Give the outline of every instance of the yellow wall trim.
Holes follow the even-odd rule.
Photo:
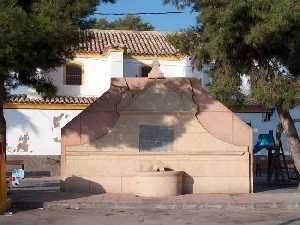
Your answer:
[[[0,200],[0,214],[5,212],[5,211],[11,207],[11,203],[10,199],[2,199],[4,200]]]
[[[154,59],[169,61],[180,61],[182,60],[187,56],[183,55],[178,55],[164,56],[146,55],[124,55],[124,59],[146,60],[156,60]],[[96,52],[75,52],[75,58],[95,58],[104,59],[112,52],[121,52],[125,50],[121,49],[110,49],[105,52],[106,53],[101,54]]]
[[[99,58],[101,59],[106,58],[108,57],[104,55],[99,53],[89,52],[75,52],[75,57],[73,58]]]
[[[103,54],[103,55],[107,57],[110,53],[115,52],[120,52],[124,53],[124,49],[120,48],[109,48],[105,50]]]
[[[7,197],[7,192],[6,175],[6,167],[5,163],[4,152],[3,153],[1,148],[0,151],[0,214],[6,211],[10,206],[10,201]]]
[[[8,104],[4,104],[4,108],[7,109],[32,109],[57,110],[82,110],[86,109],[89,105],[90,104],[35,104],[17,103],[6,103]]]
[[[155,59],[159,60],[172,61],[179,61],[183,60],[186,56],[181,55],[179,56],[173,55],[175,56],[150,56],[144,55],[146,56],[138,55],[128,55],[124,58],[126,59],[130,59],[143,60],[155,60]]]
[[[107,58],[110,53],[115,52],[123,52],[124,54],[124,49],[113,48],[109,48],[102,53],[103,54],[96,52],[84,52],[76,51],[75,54],[75,59],[76,57],[79,58],[98,58],[102,59]]]
[[[5,109],[41,109],[48,110],[46,109],[53,110],[83,110],[87,108],[90,104],[42,104],[22,103],[7,103],[3,105]],[[231,109],[236,113],[262,113],[267,111],[258,106],[252,106],[250,107],[246,107],[241,109],[235,110],[237,109]]]

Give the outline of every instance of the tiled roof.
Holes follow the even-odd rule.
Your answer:
[[[12,95],[8,97],[7,103],[30,104],[90,104],[95,102],[98,98],[99,97],[87,97],[67,96],[56,96],[52,97],[48,96],[42,97],[30,97],[26,95]],[[246,103],[247,106],[258,106],[259,104],[257,101],[253,100],[248,100]]]
[[[32,104],[90,104],[94,102],[99,98],[97,97],[84,97],[66,96],[62,96],[48,97],[50,96],[44,97],[29,97],[26,95],[12,95],[8,97],[7,103]]]
[[[178,54],[178,52],[173,45],[168,42],[166,32],[146,31],[110,30],[100,30],[95,29],[82,32],[81,39],[82,41],[79,47],[74,49],[75,51],[97,53],[104,54],[106,50],[110,48],[121,48],[125,50],[125,54],[129,55],[133,55],[166,56],[173,56]]]

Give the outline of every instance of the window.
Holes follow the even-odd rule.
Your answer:
[[[80,85],[82,84],[82,80],[83,70],[82,65],[75,63],[70,63],[66,65],[65,78],[65,84],[68,85]]]
[[[162,126],[144,125],[140,125],[139,130],[139,151],[142,152],[167,152],[172,151],[173,145],[174,135],[174,131],[172,127]]]
[[[145,65],[141,67],[141,77],[148,77],[148,75],[152,69],[153,68],[147,65]]]

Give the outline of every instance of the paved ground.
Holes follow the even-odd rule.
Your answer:
[[[56,178],[40,178],[36,179],[26,179],[22,181],[20,187],[13,189],[9,195],[15,208],[24,209],[33,209],[42,207],[58,209],[56,208],[66,209],[70,208],[77,209],[138,209],[192,209],[215,208],[250,208],[248,209],[259,208],[300,209],[300,193],[296,186],[289,187],[280,188],[276,187],[271,191],[262,192],[255,194],[231,195],[217,194],[219,195],[208,195],[194,194],[163,198],[148,198],[138,197],[132,194],[99,194],[77,193],[64,193],[59,190],[59,180]]]
[[[60,178],[58,177],[40,177],[38,178],[26,178],[22,180],[19,186],[15,188],[12,188],[12,190],[59,190],[60,188]],[[267,178],[265,177],[259,177],[261,178],[256,178],[255,185],[254,190],[255,188],[255,192],[260,193],[293,193],[298,192],[297,187],[298,189],[298,182],[295,180],[289,180],[279,185],[271,184],[271,185],[266,183]]]
[[[300,224],[300,191],[295,187],[285,188],[283,189],[275,187],[270,191],[247,195],[186,195],[161,199],[145,198],[138,197],[134,195],[120,194],[104,194],[100,195],[65,193],[59,191],[59,183],[57,179],[25,179],[22,185],[11,192],[10,197],[16,203],[13,214],[0,215],[0,225],[31,225],[35,224],[42,225],[116,225],[120,224],[125,225],[134,225],[138,224],[147,225],[207,225],[211,224],[234,225],[238,224],[253,225],[291,225]],[[46,206],[48,208],[38,208]]]
[[[120,224],[125,225],[135,225],[139,224],[146,225],[207,225],[213,224],[232,225],[242,224],[247,225],[293,225],[300,224],[300,219],[299,210],[295,210],[265,209],[261,210],[211,209],[187,210],[102,210],[96,209],[86,210],[72,210],[36,209],[34,210],[30,210],[18,212],[9,216],[0,216],[0,225],[34,225],[32,224],[44,225],[116,225]]]
[[[21,179],[20,182],[19,186],[13,187],[11,186],[10,188],[11,192],[18,191],[25,191],[32,190],[30,191],[37,190],[59,190],[60,188],[60,178],[58,177],[40,177],[36,178],[29,178]]]

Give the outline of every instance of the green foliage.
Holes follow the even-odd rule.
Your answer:
[[[151,24],[143,22],[141,17],[139,16],[133,16],[130,15],[123,17],[111,22],[107,21],[106,19],[102,18],[96,21],[93,26],[95,28],[105,30],[125,30],[144,31],[150,31],[154,30],[154,28]]]
[[[99,0],[36,0],[0,0],[0,83],[1,89],[4,82],[7,89],[23,84],[29,85],[35,87],[38,92],[46,92],[54,95],[55,89],[49,80],[39,74],[38,69],[47,71],[60,65],[73,56],[70,50],[72,47],[77,46],[80,40],[79,37],[80,28],[85,28],[89,25],[90,21],[88,17],[95,9],[99,2]],[[103,0],[103,2],[112,2],[115,0]]]
[[[212,66],[213,80],[211,91],[220,99],[229,105],[233,103],[229,93],[232,92],[233,98],[242,99],[246,98],[242,93],[238,94],[241,75],[245,74],[250,77],[252,97],[262,104],[267,108],[276,107],[286,111],[295,106],[299,92],[300,64],[300,2],[293,0],[212,0],[168,0],[165,2],[171,2],[176,4],[180,7],[187,5],[191,5],[195,8],[200,10],[198,20],[197,37],[195,41],[197,48],[193,44],[192,36],[183,35],[169,39],[184,52],[192,52],[196,59],[197,65],[200,69],[203,63],[210,62]]]
[[[241,80],[238,74],[235,75],[237,76],[233,76],[235,73],[231,71],[231,68],[217,67],[215,67],[212,71],[211,76],[213,81],[211,85],[209,87],[210,91],[222,102],[226,103],[227,106],[237,109],[243,107],[246,99],[244,95],[242,94],[241,89]],[[220,77],[219,74],[223,74]]]
[[[194,65],[198,66],[202,66],[204,62],[203,63],[202,59],[206,59],[206,57],[201,57],[197,54],[199,54],[198,48],[199,50],[201,47],[202,42],[201,37],[201,30],[196,28],[190,28],[186,29],[182,32],[178,32],[173,34],[169,34],[167,37],[170,42],[182,53],[191,56],[193,56],[193,59]]]

